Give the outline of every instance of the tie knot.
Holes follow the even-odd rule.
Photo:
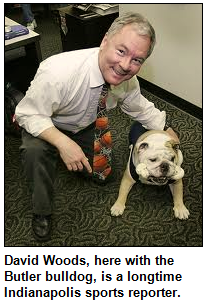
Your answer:
[[[103,84],[103,87],[107,88],[107,91],[110,87],[110,84],[106,82]]]
[[[106,97],[108,93],[108,84],[105,83],[102,88],[101,94],[100,98],[102,99]]]

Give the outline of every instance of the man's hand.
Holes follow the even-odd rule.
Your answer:
[[[75,142],[66,136],[66,139],[64,140],[59,148],[59,152],[61,157],[63,161],[66,165],[69,171],[75,171],[79,170],[81,171],[83,170],[83,166],[85,166],[88,172],[91,173],[92,171],[92,169],[84,153],[79,145]]]
[[[83,170],[83,167],[85,167],[89,173],[92,173],[92,169],[89,163],[87,158],[79,145],[63,133],[56,128],[54,126],[43,131],[38,137],[46,141],[55,146],[58,150],[63,161],[69,170],[72,171]]]

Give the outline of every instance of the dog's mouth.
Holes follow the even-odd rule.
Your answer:
[[[152,183],[162,185],[166,184],[168,182],[168,178],[166,176],[160,177],[149,176],[147,180]]]

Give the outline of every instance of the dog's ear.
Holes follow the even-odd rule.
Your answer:
[[[172,148],[177,152],[180,148],[180,144],[179,146],[180,142],[179,139],[177,135],[172,128],[169,128],[165,131],[170,135],[171,139],[171,140],[166,143],[166,146]]]
[[[177,135],[171,127],[169,127],[166,131],[174,141],[178,144],[180,143],[179,139]]]
[[[143,142],[136,144],[136,148],[138,153],[142,151],[147,149],[149,145],[147,144],[149,143]]]
[[[177,151],[178,150],[180,149],[180,144],[178,143],[173,143],[172,145],[173,149]]]
[[[180,148],[179,142],[177,142],[173,139],[168,141],[167,141],[165,145],[166,147],[171,148],[177,152]]]

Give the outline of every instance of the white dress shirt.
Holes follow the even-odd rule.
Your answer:
[[[15,112],[17,122],[28,132],[34,136],[38,136],[43,131],[53,126],[75,133],[83,129],[96,120],[98,101],[104,83],[105,83],[98,64],[98,56],[99,48],[88,49],[65,52],[50,57],[42,62],[25,96],[18,105]],[[115,107],[119,104],[122,110],[132,118],[137,120],[149,129],[163,129],[165,124],[166,113],[155,108],[154,104],[141,95],[140,90],[139,83],[135,75],[133,78],[115,87],[111,86],[107,100],[107,109],[111,109]]]

